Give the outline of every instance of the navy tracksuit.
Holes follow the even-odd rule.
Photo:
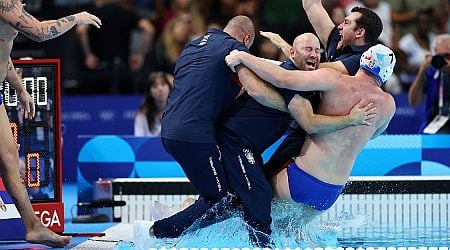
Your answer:
[[[237,98],[224,115],[217,132],[217,140],[221,148],[223,157],[222,161],[229,183],[229,187],[238,197],[241,201],[244,214],[244,220],[255,230],[250,232],[250,237],[253,242],[257,242],[257,245],[266,245],[270,244],[270,236],[272,188],[263,171],[263,161],[261,156],[262,152],[281,137],[288,127],[292,119],[289,113],[283,112],[261,105],[246,93]],[[314,106],[318,103],[319,97],[319,92],[302,92],[283,89],[277,89],[284,98],[287,106],[296,93],[312,101]],[[296,68],[292,61],[287,60],[280,66],[289,70],[295,70]]]
[[[273,176],[289,164],[293,157],[298,156],[303,145],[306,135],[305,131],[299,127],[298,123],[293,122],[286,134],[286,137],[269,160],[264,166],[264,170],[267,176]],[[360,66],[360,58],[363,52],[365,52],[371,45],[360,45],[362,46],[349,45],[338,51],[337,49],[337,45],[340,39],[339,31],[337,27],[335,27],[330,34],[326,50],[326,61],[330,62],[341,61],[348,71],[350,75],[355,75]]]
[[[177,237],[190,226],[217,202],[228,194],[228,186],[221,161],[221,153],[215,138],[216,134],[215,126],[220,116],[233,102],[241,89],[240,82],[233,80],[238,78],[226,64],[223,58],[235,49],[249,52],[244,45],[223,31],[216,29],[210,29],[205,35],[187,44],[176,63],[174,74],[174,86],[169,95],[168,102],[163,116],[161,134],[163,144],[165,148],[182,167],[186,175],[200,194],[200,198],[194,205],[183,211],[168,218],[156,221],[153,227],[156,237]]]
[[[270,246],[271,223],[270,208],[272,196],[272,190],[262,170],[261,152],[282,136],[291,119],[289,114],[281,112],[262,106],[246,94],[238,98],[224,115],[224,112],[234,100],[240,88],[231,78],[231,72],[224,62],[224,57],[233,49],[247,50],[243,45],[221,31],[213,29],[204,36],[188,44],[176,64],[174,86],[169,96],[169,101],[163,116],[161,137],[164,147],[180,164],[193,185],[200,192],[200,198],[196,203],[173,216],[155,222],[153,229],[156,237],[178,237],[198,219],[202,217],[201,227],[218,220],[208,217],[207,211],[216,204],[216,211],[224,211],[230,208],[228,203],[219,203],[227,194],[229,190],[236,193],[243,207],[245,220],[250,227],[249,234],[251,241],[258,247]],[[289,102],[296,92],[288,90],[282,90]],[[294,69],[292,62],[283,63],[285,68]],[[216,133],[215,127],[221,114],[223,118]],[[221,215],[215,212],[214,216]]]

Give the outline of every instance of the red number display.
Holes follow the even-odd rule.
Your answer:
[[[38,153],[28,153],[26,156],[26,181],[27,185],[31,188],[36,187],[40,187],[41,183],[40,178],[40,154]],[[31,176],[32,170],[31,168],[32,164],[32,159],[36,160],[35,161],[35,177],[33,181],[32,176],[32,174]]]
[[[16,123],[10,123],[10,127],[12,131],[14,141],[16,145],[18,151],[20,148],[20,144],[18,142],[18,127]]]

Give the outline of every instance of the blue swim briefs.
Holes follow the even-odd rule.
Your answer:
[[[312,176],[299,168],[295,163],[291,163],[287,169],[290,192],[291,196],[294,201],[298,203],[302,203],[306,204],[319,211],[325,210],[331,207],[337,199],[341,192],[344,187],[343,185],[337,185],[326,183]]]
[[[2,94],[0,92],[0,104],[1,106],[3,102],[2,98]]]

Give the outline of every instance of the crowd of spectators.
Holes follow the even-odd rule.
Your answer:
[[[174,64],[185,43],[203,34],[208,28],[215,27],[221,28],[233,16],[241,14],[249,16],[255,21],[257,30],[276,32],[289,43],[299,34],[314,31],[309,22],[299,0],[156,0],[28,0],[26,1],[28,11],[39,18],[48,19],[82,10],[86,10],[100,17],[104,26],[99,30],[81,26],[77,29],[57,40],[43,44],[30,43],[25,37],[17,37],[12,57],[60,58],[62,65],[62,94],[144,94],[147,78],[153,72],[160,71],[172,74]],[[432,45],[437,34],[449,33],[449,0],[321,0],[332,18],[338,25],[354,6],[359,5],[372,9],[381,17],[384,27],[380,42],[392,48],[397,55],[398,61],[396,73],[388,90],[395,94],[408,91],[426,55],[432,53]],[[256,55],[278,60],[284,59],[282,53],[264,38],[257,37],[251,51]]]

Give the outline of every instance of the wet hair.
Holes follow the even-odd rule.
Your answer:
[[[351,12],[357,12],[361,13],[361,17],[360,18],[356,20],[356,28],[364,28],[365,30],[365,40],[368,44],[372,45],[376,44],[379,37],[383,29],[383,25],[381,20],[379,16],[374,12],[371,10],[367,8],[357,6],[352,9]]]
[[[154,98],[153,97],[150,90],[153,84],[155,84],[158,79],[162,79],[165,84],[169,86],[169,89],[171,89],[171,84],[168,78],[167,73],[160,71],[151,73],[145,85],[144,99],[143,100],[139,107],[139,112],[145,114],[149,129],[152,132],[156,131],[154,126],[155,122],[154,119],[158,112],[159,111]]]

